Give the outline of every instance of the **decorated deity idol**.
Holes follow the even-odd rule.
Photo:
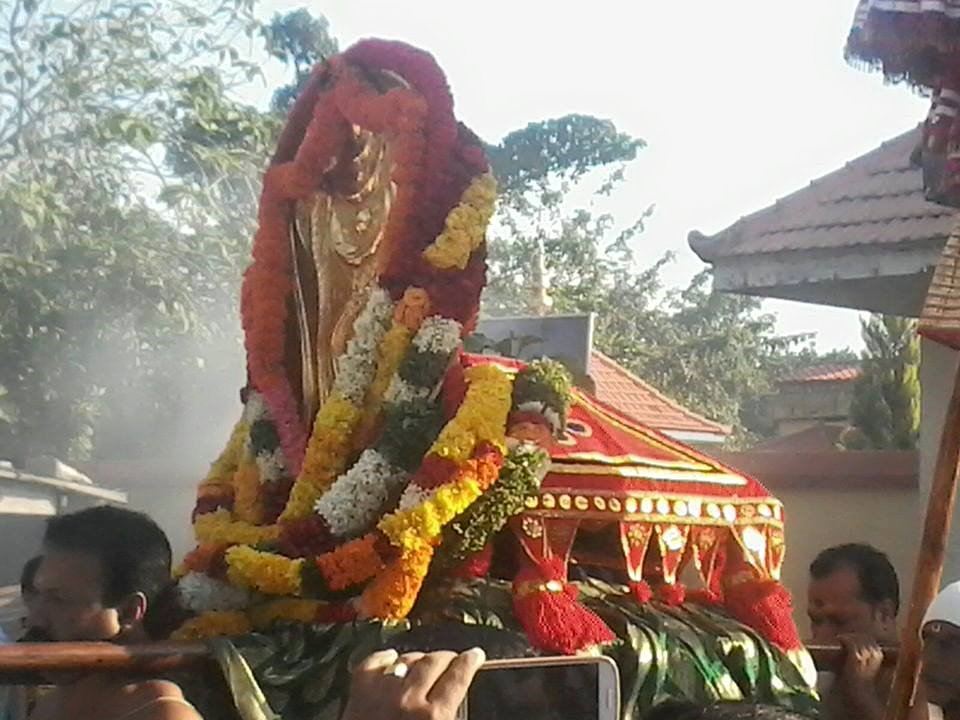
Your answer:
[[[317,66],[291,112],[264,181],[251,265],[244,276],[241,304],[248,370],[243,411],[228,444],[200,485],[194,517],[197,546],[180,568],[180,596],[194,615],[177,632],[182,638],[232,636],[278,704],[322,702],[340,688],[347,657],[371,647],[365,638],[441,618],[493,624],[524,633],[533,649],[548,653],[609,652],[618,656],[624,677],[638,679],[632,702],[641,705],[669,691],[672,664],[700,642],[704,697],[738,699],[765,692],[800,703],[813,697],[803,672],[809,669],[791,617],[789,597],[777,581],[784,551],[782,507],[759,484],[636,423],[574,387],[564,367],[547,359],[530,363],[463,352],[463,339],[474,328],[485,278],[485,233],[494,211],[497,188],[478,138],[456,121],[446,80],[430,55],[405,45],[370,39]],[[703,588],[685,592],[687,575]],[[570,581],[574,563],[584,579]]]

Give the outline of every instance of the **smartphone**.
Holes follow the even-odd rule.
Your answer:
[[[525,720],[619,720],[620,706],[619,673],[615,661],[606,657],[575,657],[561,656],[488,661],[479,670],[458,713],[458,720],[503,720],[508,717]]]

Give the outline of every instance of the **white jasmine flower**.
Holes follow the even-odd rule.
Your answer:
[[[462,327],[456,320],[432,316],[424,320],[413,341],[414,346],[421,352],[445,355],[453,353],[460,343]]]
[[[378,519],[391,497],[396,497],[407,481],[408,473],[390,464],[376,449],[366,449],[351,469],[338,478],[326,493],[316,502],[315,509],[326,521],[334,535],[340,537],[353,537],[362,534]]]
[[[192,572],[181,578],[178,584],[178,591],[182,604],[188,609],[197,613],[212,611],[240,610],[249,606],[255,596],[248,590],[235,587],[224,582],[210,577],[201,573]]]

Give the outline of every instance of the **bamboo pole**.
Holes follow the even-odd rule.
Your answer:
[[[0,684],[33,684],[40,677],[54,680],[77,673],[100,672],[117,673],[130,676],[158,676],[171,671],[193,668],[213,660],[209,648],[201,643],[176,643],[170,642],[133,645],[122,645],[105,642],[74,642],[70,643],[19,643],[0,646]]]
[[[115,675],[139,677],[160,675],[174,671],[203,669],[214,662],[208,647],[202,643],[156,643],[137,645],[122,645],[89,642],[85,643],[25,643],[0,646],[0,685],[46,683],[66,678],[81,672],[109,672]],[[820,671],[838,671],[843,664],[844,650],[838,646],[813,645],[806,647]],[[884,648],[885,663],[894,661],[897,654],[896,648]]]
[[[902,630],[901,643],[893,682],[885,713],[885,720],[906,720],[914,699],[922,649],[921,627],[925,613],[939,591],[950,528],[956,497],[958,461],[960,454],[960,366],[958,366],[944,422],[926,514],[922,539],[915,568],[916,572],[906,620]]]

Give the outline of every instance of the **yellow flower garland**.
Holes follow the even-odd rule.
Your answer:
[[[223,508],[214,512],[198,516],[194,525],[195,535],[198,543],[216,545],[239,544],[255,545],[275,541],[279,538],[279,529],[276,525],[262,526],[256,526],[249,523],[233,520],[230,512]]]
[[[234,500],[233,511],[234,516],[240,521],[258,525],[263,521],[262,505],[260,491],[261,487],[259,470],[253,458],[248,453],[244,452],[245,456],[234,474],[233,481]]]
[[[301,588],[301,572],[304,559],[291,559],[284,556],[258,551],[248,546],[238,545],[228,550],[225,557],[227,564],[227,578],[234,586],[252,589],[271,595],[297,595]]]
[[[396,319],[384,337],[378,352],[378,361],[375,375],[367,394],[357,434],[357,442],[365,445],[372,444],[370,436],[377,424],[383,404],[383,398],[410,343],[414,332]]]
[[[231,611],[210,611],[188,620],[179,628],[171,634],[171,639],[178,641],[190,641],[203,640],[215,637],[233,637],[247,634],[253,630],[251,623],[243,612]]]
[[[483,242],[486,230],[495,208],[496,198],[496,181],[490,173],[486,173],[474,179],[464,193],[459,203],[446,217],[444,231],[424,250],[423,255],[430,264],[439,269],[465,268],[471,255]]]
[[[230,486],[234,474],[238,466],[239,462],[249,430],[248,426],[242,419],[235,424],[227,444],[218,457],[212,464],[207,474],[200,484],[201,488],[205,486]]]
[[[291,598],[281,598],[251,608],[248,613],[255,629],[260,630],[267,629],[277,621],[292,621],[304,623],[315,623],[319,612],[327,607],[327,603],[314,600]]]
[[[407,551],[429,544],[439,536],[444,526],[469,507],[483,492],[474,472],[463,472],[452,482],[446,484],[435,490],[430,499],[407,511],[399,511],[385,517],[380,522],[378,527],[390,540],[392,544]]]
[[[480,365],[465,370],[465,377],[468,387],[464,400],[453,419],[444,427],[429,453],[462,463],[469,459],[478,443],[488,442],[504,450],[506,422],[511,405],[512,378],[508,373],[493,365]]]
[[[301,471],[291,491],[286,507],[279,520],[303,519],[312,513],[316,501],[345,468],[351,449],[351,438],[361,418],[361,410],[344,398],[335,395],[330,397],[317,414]]]

